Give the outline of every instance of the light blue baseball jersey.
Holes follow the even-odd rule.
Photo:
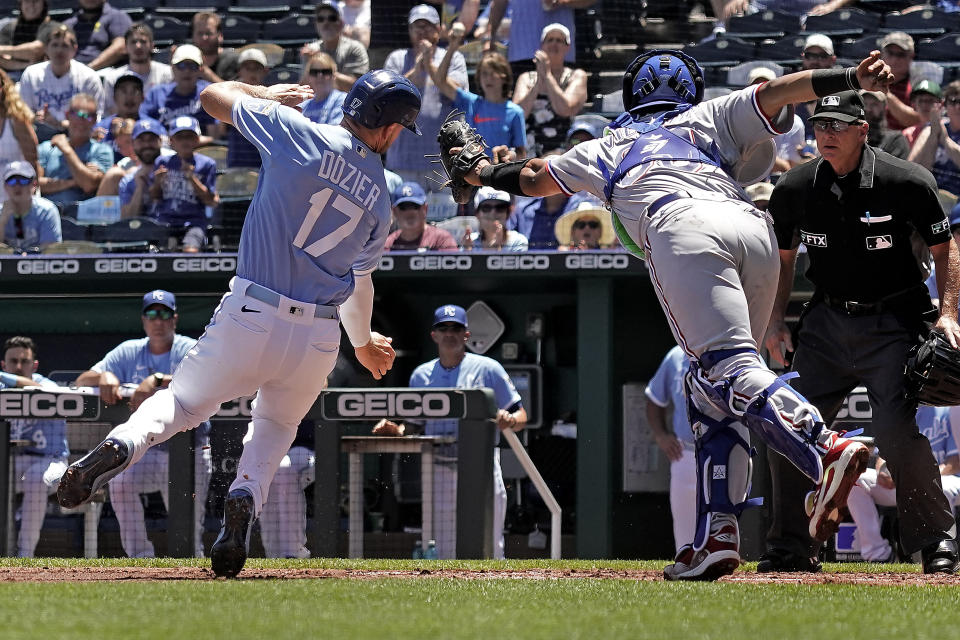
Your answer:
[[[452,369],[448,369],[441,365],[438,359],[434,359],[418,366],[411,375],[410,386],[415,388],[436,387],[445,387],[467,389],[489,387],[494,391],[497,407],[506,410],[517,410],[521,405],[521,398],[500,362],[487,357],[470,353],[466,353],[460,364]],[[427,420],[425,424],[425,435],[457,436],[459,420]]]
[[[11,420],[10,438],[29,440],[33,442],[33,446],[28,446],[18,452],[33,455],[42,455],[60,457],[65,457],[70,453],[66,437],[66,421],[61,419],[28,419],[26,420]],[[32,378],[39,386],[57,388],[57,384],[41,375],[34,373]],[[0,381],[0,390],[8,387]]]
[[[666,355],[645,390],[646,397],[657,406],[665,408],[672,405],[672,422],[674,433],[679,440],[692,443],[694,438],[687,414],[686,396],[684,392],[683,377],[689,366],[689,360],[679,346],[674,346]]]
[[[121,384],[131,383],[139,385],[143,380],[156,373],[173,374],[182,359],[198,340],[175,333],[173,344],[169,352],[162,354],[154,354],[149,351],[149,338],[132,339],[123,342],[107,353],[102,360],[92,366],[91,370],[101,373],[108,371],[116,375]],[[210,432],[210,422],[203,422],[198,429],[202,435]],[[166,449],[166,443],[162,443],[159,447]]]
[[[263,162],[258,184],[242,229],[236,274],[293,299],[309,303],[339,305],[354,291],[354,273],[366,274],[377,268],[390,225],[391,211],[381,158],[342,126],[314,124],[296,110],[268,100],[244,97],[235,102],[232,113],[235,127],[258,148]]]
[[[929,440],[934,456],[939,464],[943,464],[948,456],[958,453],[958,449],[951,432],[951,425],[948,407],[933,407],[924,405],[918,408],[916,419],[921,432]]]
[[[315,98],[304,101],[299,106],[304,116],[315,123],[332,125],[339,124],[343,117],[343,112],[342,108],[346,93],[338,90],[332,90],[325,99],[320,100]]]

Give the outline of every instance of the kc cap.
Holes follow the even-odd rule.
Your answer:
[[[200,134],[200,128],[198,120],[194,117],[185,115],[176,117],[171,124],[169,135],[172,136],[183,131],[189,131],[195,133],[198,137]]]
[[[832,119],[848,123],[866,119],[863,100],[858,91],[845,91],[819,98],[816,108],[810,119]]]
[[[132,134],[133,140],[145,133],[150,133],[158,136],[162,136],[166,134],[165,128],[163,126],[160,122],[152,118],[145,118],[138,120],[135,124]]]
[[[438,26],[440,25],[440,18],[439,14],[435,8],[426,4],[420,4],[413,7],[408,14],[408,24],[412,24],[418,20],[426,20],[431,23]]]
[[[176,300],[174,294],[164,290],[158,289],[145,294],[143,298],[142,311],[146,311],[150,306],[158,304],[166,307],[172,311],[176,312]]]
[[[439,324],[450,322],[459,324],[466,328],[468,326],[467,319],[467,313],[462,307],[455,305],[445,305],[435,309],[433,327]]]
[[[30,163],[23,161],[14,161],[7,164],[3,173],[3,181],[15,176],[36,179],[36,174],[34,168]]]
[[[511,195],[504,191],[498,190],[489,186],[484,186],[479,189],[474,199],[474,206],[477,207],[482,203],[486,201],[497,201],[509,203],[512,201]]]
[[[413,203],[421,207],[427,200],[427,196],[424,190],[419,183],[411,181],[402,184],[393,194],[393,206],[398,206],[404,203]]]

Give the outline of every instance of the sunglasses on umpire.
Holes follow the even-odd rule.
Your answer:
[[[848,123],[835,120],[819,120],[814,123],[814,129],[825,132],[832,129],[834,132],[841,133],[846,131],[855,124],[859,126],[859,123]]]
[[[168,309],[149,309],[143,312],[143,317],[149,320],[154,320],[158,319],[163,320],[168,320],[172,318],[174,314],[174,312]]]
[[[330,68],[311,68],[308,72],[309,75],[314,77],[321,76],[328,77],[332,77],[334,71]]]
[[[593,220],[586,221],[582,220],[579,220],[573,223],[572,228],[576,230],[582,230],[588,227],[593,230],[600,228],[601,224],[599,221]]]
[[[22,176],[12,176],[6,179],[5,183],[10,186],[25,186],[33,184],[33,178],[30,178]]]

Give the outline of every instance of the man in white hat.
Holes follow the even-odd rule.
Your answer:
[[[832,39],[823,34],[813,33],[806,38],[801,54],[802,60],[802,70],[832,69],[838,64]],[[804,124],[805,130],[805,138],[814,139],[813,123],[807,121],[816,106],[816,100],[808,102],[794,105],[796,115],[800,117]]]
[[[211,83],[201,78],[203,55],[199,48],[191,44],[182,44],[176,48],[171,58],[173,82],[156,86],[147,93],[140,109],[140,118],[155,118],[169,130],[175,119],[181,116],[189,116],[196,118],[201,128],[200,145],[209,144],[215,134],[216,121],[204,111],[200,103],[199,96],[203,89]]]

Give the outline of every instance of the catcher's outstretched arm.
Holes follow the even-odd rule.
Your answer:
[[[516,195],[542,197],[563,193],[560,187],[549,173],[546,167],[547,161],[538,157],[509,163],[493,164],[486,160],[480,160],[464,178],[469,183],[478,186],[490,186]],[[490,169],[484,171],[484,167],[492,167],[492,174]]]

